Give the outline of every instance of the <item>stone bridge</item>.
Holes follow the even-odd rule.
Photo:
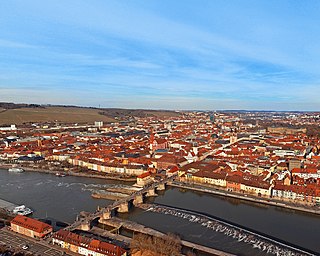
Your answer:
[[[118,212],[123,213],[129,211],[131,205],[135,205],[143,203],[145,198],[152,196],[157,196],[156,191],[165,190],[166,183],[173,181],[177,176],[177,174],[162,180],[154,182],[146,186],[142,189],[133,193],[127,197],[116,201],[112,204],[106,207],[100,209],[95,212],[90,214],[84,218],[77,220],[69,226],[64,229],[68,230],[72,230],[77,228],[86,231],[90,230],[92,221],[98,218],[102,220],[105,219],[109,219]],[[202,160],[210,155],[214,154],[219,150],[225,149],[225,148],[229,147],[234,144],[246,140],[252,140],[252,138],[244,137],[236,140],[235,142],[226,144],[218,148],[207,153],[198,160]]]
[[[153,182],[152,184],[147,185],[143,188],[122,199],[116,201],[112,204],[106,207],[100,209],[95,212],[90,214],[83,218],[77,220],[69,226],[64,229],[68,230],[72,230],[77,228],[83,230],[87,231],[91,229],[91,224],[93,220],[98,219],[109,219],[118,212],[123,213],[128,212],[131,206],[137,205],[143,203],[146,197],[157,196],[156,191],[165,190],[167,183],[173,181],[177,176],[176,174],[160,181]]]

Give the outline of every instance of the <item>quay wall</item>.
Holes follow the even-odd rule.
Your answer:
[[[285,203],[277,202],[273,202],[272,199],[268,200],[267,200],[263,198],[254,198],[249,196],[245,196],[238,194],[233,194],[226,192],[228,191],[214,190],[210,189],[210,187],[206,188],[206,187],[201,188],[197,187],[190,186],[188,185],[175,182],[169,182],[168,185],[175,187],[201,192],[213,194],[220,196],[222,196],[249,201],[256,203],[259,203],[273,206],[285,208],[298,211],[305,212],[313,214],[320,215],[320,210],[314,209],[308,209],[308,208],[289,205]]]
[[[62,169],[58,172],[72,176],[83,177],[92,178],[105,179],[112,180],[116,180],[130,182],[135,182],[136,180],[136,178],[129,178],[131,177],[125,178],[115,176],[99,175],[100,174],[87,173],[81,172],[83,173],[70,172],[72,171],[66,172]],[[55,174],[59,171],[55,171],[43,169],[38,168],[21,166],[21,168],[25,170],[26,171],[43,173],[50,174]],[[12,167],[13,167],[13,165],[3,164],[0,163],[0,169],[4,169],[6,170]]]
[[[4,200],[0,198],[0,208],[1,208],[7,211],[12,211],[17,205],[11,202]]]

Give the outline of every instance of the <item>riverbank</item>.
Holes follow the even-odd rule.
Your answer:
[[[193,185],[175,181],[173,182],[168,183],[169,186],[185,189],[201,192],[208,193],[220,196],[233,198],[251,202],[261,204],[269,205],[297,211],[314,214],[320,216],[320,209],[319,207],[315,208],[310,208],[299,206],[294,205],[290,205],[284,202],[272,201],[272,199],[261,198],[250,196],[252,195],[246,195],[235,193],[231,193],[227,191],[223,190],[219,190],[215,188]]]
[[[102,175],[97,173],[93,173],[92,171],[86,173],[82,172],[80,172],[66,171],[62,169],[60,170],[51,170],[33,167],[21,165],[18,167],[21,168],[25,170],[25,171],[52,174],[56,175],[56,173],[73,176],[82,177],[94,178],[110,180],[115,180],[129,182],[135,182],[137,178],[133,177],[126,177],[112,176]],[[0,164],[0,169],[5,169],[7,170],[15,166],[14,164],[2,164],[4,163]]]
[[[12,219],[13,219],[15,215],[12,212],[12,211],[17,205],[14,204],[8,201],[1,199],[0,200],[0,227],[1,229],[1,224],[4,225],[8,225]]]

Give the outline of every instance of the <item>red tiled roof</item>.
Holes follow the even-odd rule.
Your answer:
[[[144,172],[146,173],[142,173],[142,174],[137,177],[141,179],[148,177],[149,175],[150,177],[150,172]]]
[[[179,170],[178,166],[174,166],[170,168],[172,169],[169,170],[169,173],[174,173],[178,171]]]
[[[49,225],[40,221],[24,216],[20,215],[17,215],[11,222],[11,224],[13,224],[29,229],[39,233],[42,233],[50,229],[52,229],[52,226]]]
[[[97,252],[104,255],[113,255],[118,256],[122,255],[125,251],[124,249],[116,245],[90,238],[84,236],[78,235],[69,231],[64,230],[60,230],[54,234],[53,237],[54,238],[82,247],[86,247],[90,250]]]

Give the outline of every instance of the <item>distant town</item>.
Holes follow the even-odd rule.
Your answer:
[[[18,236],[33,238],[35,246],[46,246],[57,254],[106,255],[138,255],[144,251],[156,251],[156,243],[170,244],[170,250],[155,253],[154,255],[232,255],[227,252],[215,250],[181,240],[177,237],[164,234],[160,235],[156,230],[147,233],[144,227],[131,223],[118,222],[117,213],[130,212],[131,207],[139,207],[147,211],[162,210],[145,202],[146,198],[156,196],[158,191],[164,190],[169,186],[256,203],[305,212],[316,215],[320,215],[320,113],[312,112],[224,111],[170,111],[160,114],[137,115],[127,113],[108,121],[98,120],[91,122],[31,121],[3,124],[0,128],[0,167],[11,172],[40,172],[53,174],[58,177],[75,176],[109,179],[133,182],[131,191],[118,190],[92,193],[92,197],[114,200],[113,204],[102,207],[95,212],[83,214],[73,223],[58,230],[38,220],[15,213],[2,206],[1,219],[7,226],[0,231],[0,242],[5,250],[14,252],[18,248],[8,248],[12,245],[3,238]],[[125,238],[115,235],[111,236],[116,243],[90,236],[100,234],[95,226],[94,220],[114,228],[122,226],[141,234],[135,238]],[[264,242],[259,243],[268,253],[275,254],[288,250],[286,255],[304,255],[302,251],[286,249]],[[245,241],[247,235],[237,231],[241,235]],[[84,232],[92,234],[87,237]],[[25,247],[25,254],[29,250]]]

